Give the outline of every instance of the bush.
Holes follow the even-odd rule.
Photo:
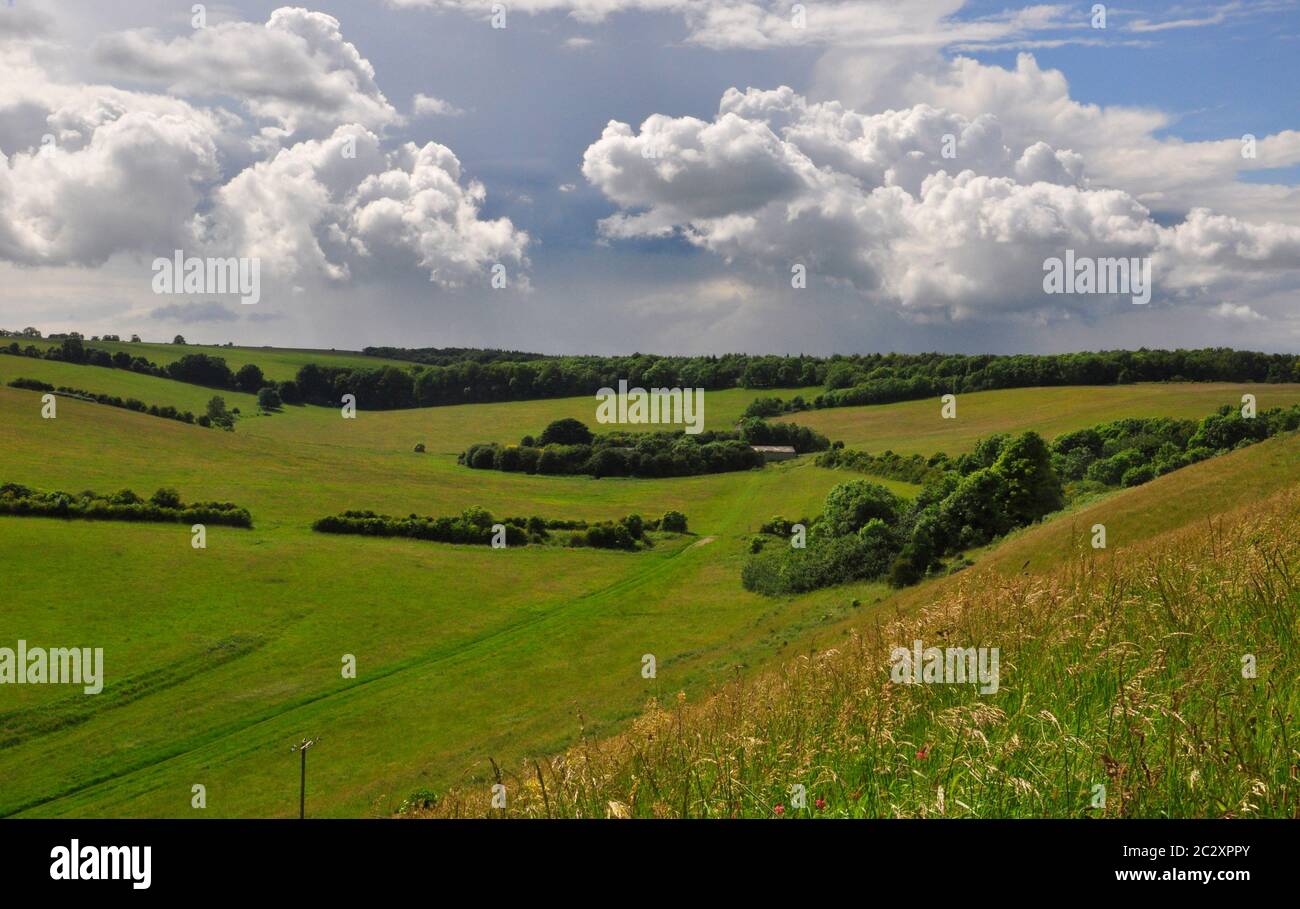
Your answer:
[[[565,418],[553,422],[546,427],[541,436],[539,445],[543,447],[554,444],[567,445],[583,445],[590,444],[594,437],[590,429],[583,423],[573,418]]]
[[[1115,486],[1120,485],[1123,477],[1127,471],[1144,463],[1145,459],[1138,449],[1131,448],[1119,452],[1108,458],[1096,461],[1090,465],[1085,474],[1086,479],[1102,483],[1108,486]]]
[[[20,389],[45,392],[54,392],[55,386],[33,379],[20,377],[13,380],[8,383],[9,387]]]
[[[258,393],[265,383],[265,378],[261,369],[253,364],[246,364],[238,370],[234,377],[234,383],[237,389],[251,394]]]
[[[1155,469],[1148,463],[1127,469],[1121,479],[1121,485],[1127,488],[1143,484],[1153,479],[1155,475]]]
[[[234,417],[227,409],[225,399],[220,396],[214,396],[207,402],[206,413],[211,425],[226,429],[233,429]]]
[[[835,536],[841,536],[855,533],[872,519],[879,519],[890,525],[896,523],[904,505],[904,501],[884,487],[864,479],[836,485],[827,496],[824,505],[822,525],[818,529]]]
[[[664,532],[683,533],[687,533],[687,519],[685,515],[677,511],[668,511],[662,517],[660,523],[660,527]]]
[[[910,559],[900,555],[891,565],[889,573],[889,585],[896,588],[906,587],[918,583],[923,577],[922,573]]]
[[[181,507],[181,498],[177,490],[169,488],[160,488],[153,495],[150,500],[152,504],[165,508],[177,508]]]
[[[257,393],[257,401],[260,408],[266,411],[275,411],[281,409],[283,403],[280,394],[274,386],[266,386],[261,388]]]

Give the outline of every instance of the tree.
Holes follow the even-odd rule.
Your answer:
[[[184,345],[187,343],[182,335],[178,334],[173,339],[172,343],[176,345]]]
[[[140,343],[142,338],[137,334],[132,334],[130,340],[131,343]]]
[[[209,356],[205,354],[187,354],[165,367],[168,376],[179,381],[219,388],[230,388],[234,386],[234,376],[223,358]]]
[[[85,363],[87,359],[87,353],[80,338],[71,336],[62,342],[61,349],[61,358],[66,362],[80,364]]]
[[[266,411],[270,411],[279,410],[282,405],[281,397],[274,386],[267,386],[261,388],[258,392],[257,397],[258,403],[261,408]]]
[[[233,427],[234,417],[227,409],[224,399],[220,396],[213,396],[207,404],[206,415],[212,424],[228,429]]]
[[[904,503],[899,497],[881,485],[864,480],[858,480],[837,485],[827,495],[824,505],[822,528],[833,537],[856,533],[872,519],[879,519],[888,525],[896,524]]]
[[[257,365],[249,363],[241,367],[235,375],[235,384],[238,389],[250,393],[257,393],[265,383],[264,373]]]
[[[1050,449],[1038,433],[1026,432],[1005,444],[991,470],[1006,482],[1006,511],[1016,525],[1029,524],[1062,507],[1064,502],[1062,485],[1051,465]]]
[[[153,495],[150,500],[152,504],[165,508],[181,508],[181,498],[177,490],[170,488],[160,488]]]
[[[572,445],[586,445],[592,442],[594,435],[588,427],[578,420],[571,418],[565,418],[553,422],[547,426],[540,437],[539,444],[543,447],[553,444]]]
[[[680,512],[670,510],[663,515],[660,523],[660,527],[664,532],[687,533],[687,517]]]

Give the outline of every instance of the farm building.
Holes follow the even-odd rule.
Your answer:
[[[753,450],[762,454],[764,458],[764,462],[781,461],[792,459],[798,456],[793,446],[755,445],[751,447]]]

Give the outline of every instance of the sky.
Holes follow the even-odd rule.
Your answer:
[[[560,353],[857,353],[877,351],[1027,352],[1196,345],[1300,352],[1300,0],[1014,4],[953,0],[387,0],[312,4],[0,0],[0,328],[243,344],[299,347],[478,346]],[[1150,268],[1149,303],[1130,292],[1047,292],[1047,264],[1069,253],[1076,260],[1125,259]],[[158,294],[157,259],[256,261],[261,295],[253,305],[211,286]]]

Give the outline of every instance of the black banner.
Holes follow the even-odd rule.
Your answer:
[[[329,894],[322,886],[351,886],[434,892],[449,886],[517,892],[609,886],[608,894],[663,893],[679,875],[691,875],[694,890],[780,892],[849,885],[866,893],[897,892],[947,899],[955,888],[990,888],[990,896],[1020,885],[1043,885],[1073,893],[1097,890],[1167,892],[1199,887],[1207,894],[1228,895],[1254,883],[1275,888],[1296,882],[1292,835],[1286,821],[671,821],[37,821],[11,820],[0,824],[0,867],[6,886],[137,895]]]

